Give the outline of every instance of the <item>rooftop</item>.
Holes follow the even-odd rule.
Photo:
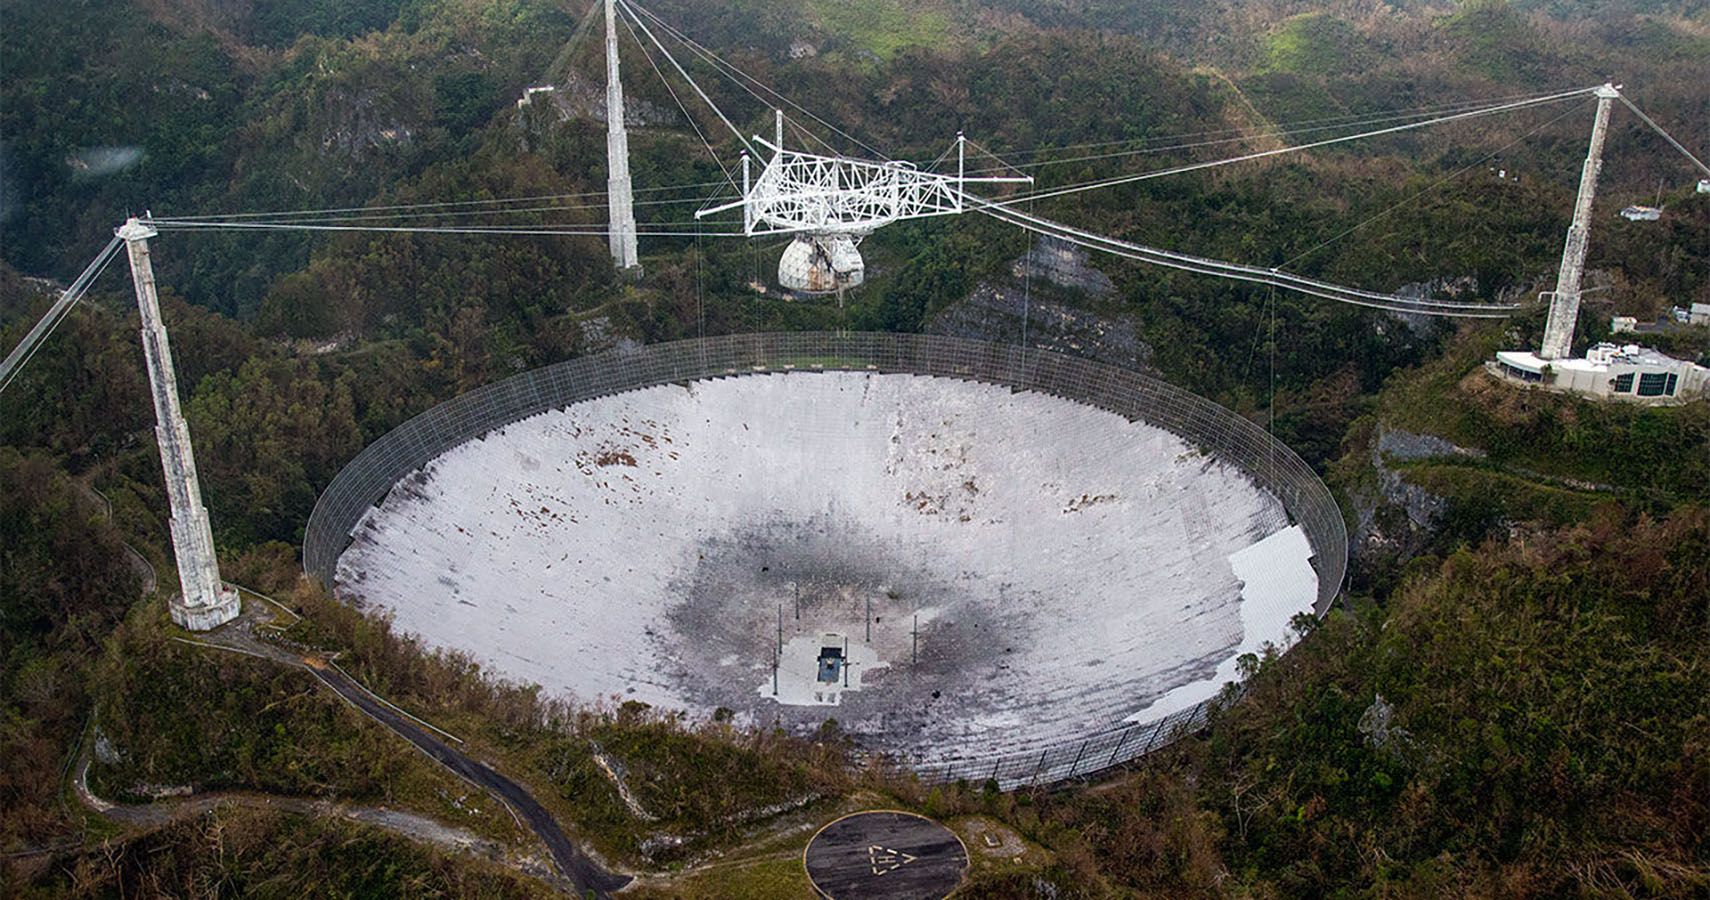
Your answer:
[[[1501,351],[1497,353],[1497,361],[1527,372],[1541,372],[1545,366],[1561,371],[1607,372],[1612,365],[1649,366],[1668,368],[1691,364],[1652,349],[1633,344],[1620,345],[1601,343],[1589,349],[1585,358],[1545,360],[1530,351]]]

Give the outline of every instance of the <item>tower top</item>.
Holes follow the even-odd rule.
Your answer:
[[[125,223],[114,232],[117,237],[128,242],[152,238],[158,235],[157,230],[137,217],[130,217]]]

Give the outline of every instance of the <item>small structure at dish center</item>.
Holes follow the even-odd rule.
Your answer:
[[[826,633],[821,635],[806,634],[790,637],[782,643],[775,657],[772,678],[760,687],[760,693],[783,705],[798,706],[837,706],[844,693],[863,690],[865,675],[889,665],[874,648],[837,633]]]

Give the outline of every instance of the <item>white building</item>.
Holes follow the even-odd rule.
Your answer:
[[[1652,404],[1665,404],[1693,398],[1710,392],[1710,369],[1633,344],[1621,345],[1602,343],[1591,348],[1585,358],[1546,360],[1529,351],[1501,351],[1492,368],[1503,378],[1553,390]]]
[[[1634,344],[1601,343],[1591,348],[1584,358],[1572,358],[1572,344],[1580,306],[1582,282],[1596,189],[1612,102],[1620,97],[1617,87],[1607,84],[1597,90],[1598,103],[1588,154],[1583,167],[1572,220],[1565,242],[1555,290],[1541,295],[1550,305],[1540,347],[1537,351],[1502,351],[1486,364],[1487,371],[1507,381],[1557,391],[1650,404],[1666,404],[1710,394],[1710,369]],[[1631,221],[1654,221],[1661,217],[1661,209],[1646,206],[1627,206],[1620,214]],[[1618,334],[1642,329],[1632,317],[1614,317],[1610,330]],[[1678,307],[1670,312],[1683,325],[1692,318]]]
[[[1693,303],[1690,308],[1688,323],[1695,326],[1710,326],[1710,303]]]

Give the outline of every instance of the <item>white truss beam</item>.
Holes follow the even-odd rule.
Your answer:
[[[783,234],[842,235],[859,238],[893,222],[966,212],[964,186],[973,183],[1031,183],[1031,177],[1000,177],[966,178],[962,170],[964,137],[957,135],[958,172],[954,175],[923,171],[911,163],[894,161],[881,162],[808,153],[782,147],[781,125],[775,141],[755,137],[754,141],[774,154],[752,184],[745,176],[743,199],[695,213],[698,218],[741,207],[744,213],[744,232],[749,236]]]

